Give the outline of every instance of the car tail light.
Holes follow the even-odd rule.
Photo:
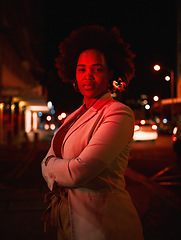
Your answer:
[[[44,127],[45,130],[48,130],[49,128],[49,124],[45,124]]]
[[[55,128],[55,124],[51,124],[50,127],[51,130],[55,130],[56,126]]]
[[[174,142],[177,141],[177,137],[173,136],[175,137],[172,137],[172,138]]]
[[[139,125],[135,125],[134,127],[134,131],[139,131],[140,128]]]
[[[152,127],[152,130],[156,131],[158,127],[157,126],[155,123],[154,125],[152,125],[151,129]]]
[[[141,125],[145,125],[146,124],[146,120],[140,120],[140,123]]]

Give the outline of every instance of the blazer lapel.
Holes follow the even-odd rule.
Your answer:
[[[65,127],[77,117],[82,110],[83,106],[83,104],[81,107],[76,110],[71,114],[69,114],[71,115],[67,117],[65,121],[58,129],[58,130],[54,135],[52,141],[53,141],[55,137],[58,133],[60,131]]]
[[[62,147],[62,149],[66,141],[70,136],[73,132],[74,132],[81,126],[86,122],[88,122],[92,117],[96,115],[99,109],[101,108],[110,101],[113,100],[110,93],[105,93],[101,98],[97,100],[95,104],[82,115],[74,124],[69,130],[66,135],[63,142]],[[66,124],[68,123],[80,113],[83,107],[82,105],[78,110],[80,110],[73,113],[75,113],[69,120]]]
[[[66,143],[67,137],[68,139],[70,135],[74,132],[83,124],[88,121],[95,115],[96,115],[97,111],[91,111],[89,108],[81,117],[77,119],[77,120],[73,125],[68,131],[64,139],[62,146],[63,148],[65,141]],[[77,116],[76,114],[75,118]]]

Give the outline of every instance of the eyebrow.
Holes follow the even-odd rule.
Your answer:
[[[83,64],[78,64],[77,67],[85,67],[87,65]],[[102,64],[94,64],[91,66],[99,66],[104,67]]]

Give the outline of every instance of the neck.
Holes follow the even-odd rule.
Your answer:
[[[91,107],[92,105],[93,107],[93,104],[99,99],[97,98],[86,98],[84,97],[85,104],[87,109]]]
[[[88,108],[92,107],[97,100],[103,95],[107,92],[107,91],[94,98],[88,98],[84,96],[84,100],[85,102],[86,108]]]

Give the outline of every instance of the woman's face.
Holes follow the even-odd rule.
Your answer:
[[[106,92],[108,90],[109,82],[112,76],[112,71],[109,70],[103,54],[100,52],[94,49],[90,49],[85,51],[80,54],[77,64],[76,73],[76,77],[78,85],[80,91],[84,96],[84,98],[96,98],[100,96]]]

